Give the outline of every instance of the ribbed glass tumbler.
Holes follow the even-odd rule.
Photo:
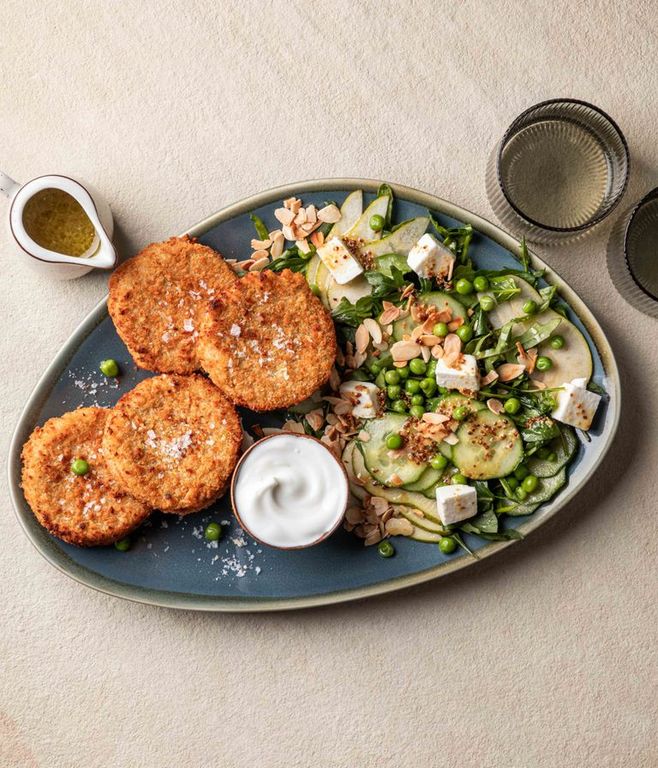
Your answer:
[[[487,195],[495,214],[504,227],[537,243],[549,243],[581,237],[610,213],[620,201],[626,188],[630,164],[626,140],[615,122],[597,107],[582,101],[569,99],[554,99],[530,107],[514,120],[492,152],[487,166],[486,179]]]

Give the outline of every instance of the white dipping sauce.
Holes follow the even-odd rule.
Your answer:
[[[335,527],[344,514],[348,496],[348,484],[342,468],[329,449],[318,441],[293,434],[280,434],[268,438],[254,445],[242,460],[237,470],[233,486],[233,501],[237,515],[245,528],[263,543],[284,548],[307,546],[316,542]]]

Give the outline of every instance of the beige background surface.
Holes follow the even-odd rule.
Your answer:
[[[619,438],[593,482],[562,514],[525,543],[453,577],[399,594],[352,605],[271,616],[233,616],[190,614],[129,604],[79,586],[51,568],[28,543],[14,518],[3,477],[0,513],[0,766],[83,766],[514,766],[658,766],[656,626],[658,418],[656,324],[621,301],[605,271],[606,224],[582,244],[541,252],[577,289],[601,321],[617,353],[626,393]],[[531,103],[560,94],[592,100],[618,119],[630,143],[634,167],[627,202],[658,183],[657,3],[503,2],[216,2],[45,2],[5,0],[0,10],[0,165],[19,180],[47,172],[68,172],[91,180],[108,196],[120,231],[118,243],[127,252],[181,230],[227,203],[278,183],[329,175],[375,177],[417,186],[490,217],[483,181],[486,154],[514,115]],[[0,425],[3,451],[30,388],[66,338],[107,288],[102,274],[60,284],[35,276],[14,252],[3,227],[0,234],[2,308]]]

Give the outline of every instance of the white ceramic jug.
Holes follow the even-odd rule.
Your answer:
[[[113,268],[117,261],[117,254],[111,239],[113,232],[113,218],[108,204],[92,186],[63,175],[47,175],[38,177],[21,185],[0,171],[0,192],[10,199],[9,224],[14,239],[28,259],[31,265],[39,270],[59,279],[74,279],[96,268],[107,270]],[[93,242],[86,252],[80,256],[71,256],[47,249],[41,246],[32,239],[24,226],[23,215],[26,204],[36,194],[46,189],[57,189],[68,193],[79,203],[91,222],[95,230]]]

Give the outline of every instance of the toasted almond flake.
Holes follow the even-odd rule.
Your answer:
[[[300,252],[306,254],[310,253],[311,247],[305,239],[300,240],[296,240],[295,244]]]
[[[458,444],[459,440],[456,434],[452,433],[449,433],[443,438],[444,442],[448,443],[449,445],[453,445]]]
[[[293,197],[288,200],[289,205],[289,209],[295,214],[297,214],[301,208],[301,200]]]
[[[394,362],[407,361],[415,358],[419,356],[421,352],[421,346],[411,341],[399,341],[392,345],[390,350]]]
[[[335,405],[333,410],[337,416],[345,415],[346,414],[351,413],[352,409],[352,404],[346,401],[342,401]]]
[[[380,323],[385,326],[393,322],[399,318],[401,311],[399,307],[392,307],[384,310],[380,317]]]
[[[229,264],[229,265],[235,272],[239,272],[246,268],[243,266],[245,262],[240,262],[234,261],[234,262]],[[251,260],[247,260],[249,264],[249,265],[254,262]]]
[[[532,374],[534,372],[538,355],[538,351],[536,347],[527,351],[526,355],[527,359],[526,367],[528,374]]]
[[[267,436],[275,434],[279,434],[285,432],[282,429],[273,427],[263,427],[262,432],[264,436]]]
[[[421,356],[423,360],[425,363],[429,362],[429,361],[431,357],[431,351],[430,347],[426,346],[422,346],[421,349]]]
[[[270,254],[273,259],[279,258],[283,252],[285,240],[282,232],[280,232],[274,237],[272,245],[270,249]]]
[[[456,258],[450,261],[450,262],[447,274],[447,279],[449,282],[452,278],[454,267],[456,262]]]
[[[330,204],[320,209],[317,213],[317,219],[324,223],[335,223],[339,221],[341,217],[340,211],[336,205]]]
[[[446,336],[443,344],[444,354],[444,358],[446,365],[451,366],[458,360],[461,354],[462,346],[461,339],[455,334],[450,333]]]
[[[344,364],[345,360],[343,352],[340,346],[337,347],[336,358],[336,362],[341,368]]]
[[[423,328],[421,325],[414,327],[410,335],[410,339],[415,342],[417,342],[423,333]]]
[[[497,415],[503,412],[504,408],[503,403],[499,400],[495,398],[489,398],[486,402],[488,409],[493,413]]]
[[[269,239],[273,242],[278,236],[282,236],[283,234],[281,229],[276,229],[268,233]]]
[[[315,230],[317,226],[316,223],[310,222],[306,222],[308,223],[301,224],[299,228],[308,235],[309,234]]]
[[[409,536],[413,534],[414,528],[413,524],[408,520],[404,518],[391,518],[386,522],[385,527],[387,533],[392,536],[402,535],[403,536]]]
[[[315,205],[311,204],[306,207],[307,222],[315,223],[317,219],[317,211]]]
[[[371,546],[378,543],[382,540],[382,535],[377,527],[370,532],[366,535],[364,542],[365,546]]]
[[[277,208],[274,213],[275,218],[284,226],[290,226],[294,220],[295,214],[291,211],[285,208]]]
[[[271,240],[269,239],[264,240],[252,239],[251,242],[251,248],[257,251],[261,250],[265,250],[269,248],[271,244]]]
[[[430,334],[423,334],[420,338],[420,343],[425,346],[432,347],[440,343],[441,338]]]
[[[253,263],[249,268],[249,272],[257,272],[262,271],[265,267],[269,265],[270,261],[268,256],[260,258]],[[266,251],[262,253],[267,253]]]
[[[323,410],[320,408],[311,411],[306,415],[306,419],[311,428],[317,431],[323,426],[325,422]]]
[[[294,223],[299,226],[307,222],[307,216],[305,208],[300,208],[294,219]]]
[[[401,299],[405,299],[409,297],[414,293],[415,289],[415,287],[413,283],[409,283],[402,292],[401,295]]]
[[[439,359],[443,357],[444,353],[443,347],[439,344],[438,344],[433,347],[432,346],[431,353],[432,357],[436,359]]]
[[[453,332],[464,324],[464,320],[462,317],[458,317],[448,323],[448,327],[449,331]]]
[[[300,434],[306,434],[303,426],[300,422],[293,420],[288,420],[284,422],[282,427],[283,431],[295,433]]]
[[[427,423],[432,424],[442,424],[450,420],[450,418],[447,414],[439,413],[428,412],[423,415],[422,420]]]
[[[371,440],[370,435],[367,431],[363,430],[361,430],[358,434],[358,439],[362,442],[367,442]]]
[[[357,351],[354,356],[354,369],[360,368],[365,362],[367,358],[366,352],[361,352]]]
[[[363,518],[363,509],[360,507],[350,506],[346,511],[345,518],[348,522],[354,525],[359,523]]]
[[[383,341],[379,342],[380,343],[376,342],[373,341],[373,347],[376,351],[381,352],[389,349],[389,345],[387,342]]]
[[[491,371],[484,376],[481,380],[481,386],[486,386],[498,379],[498,375],[496,371],[492,369]]]
[[[436,322],[443,322],[447,323],[451,321],[452,315],[452,311],[449,307],[444,309],[440,310],[436,313]]]
[[[521,375],[525,370],[525,366],[518,364],[508,363],[504,363],[496,369],[498,374],[499,380],[503,382],[511,381]]]
[[[294,242],[297,238],[294,230],[289,226],[284,225],[282,229],[285,240]]]
[[[540,389],[545,389],[548,387],[547,386],[544,382],[536,380],[531,380],[531,382],[535,388]]]
[[[324,236],[322,232],[316,231],[311,235],[310,239],[314,246],[317,248],[324,244]]]
[[[367,349],[370,340],[370,336],[367,328],[363,322],[358,327],[355,333],[355,340],[357,352],[363,352]]]
[[[333,413],[328,413],[326,417],[326,421],[328,425],[332,426],[339,422],[337,416]]]
[[[394,361],[393,363],[394,367],[398,368],[402,368],[406,366],[408,362],[404,361]]]
[[[329,382],[331,389],[335,391],[339,388],[341,381],[340,376],[334,367],[333,367],[329,378]]]
[[[370,318],[364,319],[363,324],[366,328],[370,336],[375,343],[380,343],[382,340],[382,331],[380,325],[374,319]]]
[[[389,509],[389,504],[387,500],[381,497],[375,496],[371,496],[368,503],[373,509],[378,516],[383,514]]]
[[[240,269],[246,271],[248,271],[251,266],[254,262],[254,259],[249,259],[239,262],[235,265],[235,268]]]

